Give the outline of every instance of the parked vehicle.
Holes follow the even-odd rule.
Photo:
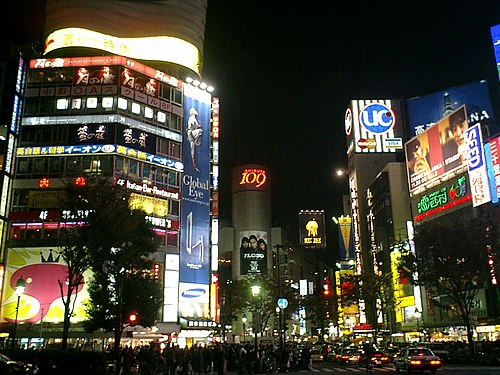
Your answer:
[[[15,361],[3,354],[0,354],[0,374],[10,374],[14,375],[21,374],[32,375],[36,375],[38,370],[36,366],[18,361]]]
[[[397,374],[402,370],[409,372],[416,371],[422,372],[425,370],[429,370],[434,375],[440,367],[441,368],[442,363],[439,357],[434,354],[430,349],[422,347],[408,347],[401,351],[396,358],[394,364],[396,372]]]

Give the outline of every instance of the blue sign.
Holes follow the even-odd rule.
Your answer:
[[[285,309],[288,305],[288,300],[285,298],[279,298],[277,304],[280,309]]]
[[[466,130],[465,134],[465,138],[467,143],[468,149],[468,165],[469,173],[484,166],[483,154],[483,150],[482,139],[480,131],[480,124],[477,124],[472,127]]]
[[[361,125],[369,132],[376,134],[385,134],[393,128],[395,124],[395,117],[394,113],[391,108],[381,103],[371,103],[364,107],[361,111],[359,115],[359,120]]]

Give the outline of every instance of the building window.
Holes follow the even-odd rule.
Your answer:
[[[122,110],[127,110],[128,108],[128,101],[126,99],[119,97],[118,100],[118,108]]]
[[[60,110],[64,110],[68,109],[69,104],[69,100],[64,98],[60,98],[62,99],[57,99],[56,106],[57,109]]]

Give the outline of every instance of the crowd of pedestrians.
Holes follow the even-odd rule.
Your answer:
[[[169,346],[162,349],[155,345],[132,348],[123,346],[119,358],[120,375],[134,374],[149,375],[206,375],[215,372],[219,375],[225,375],[229,372],[237,373],[243,375],[284,372],[301,368],[306,368],[310,366],[310,354],[309,349],[302,349],[299,353],[294,346],[286,346],[281,349],[270,344],[261,345],[257,348],[253,345],[215,343],[208,345],[195,345],[181,349],[177,346]]]

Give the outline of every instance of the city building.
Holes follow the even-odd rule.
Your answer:
[[[2,189],[0,220],[8,219],[8,226],[2,226],[3,279],[1,320],[5,323],[19,322],[20,335],[26,339],[39,338],[39,333],[27,328],[33,325],[46,326],[43,338],[57,339],[61,333],[56,328],[62,317],[57,279],[65,272],[57,253],[57,237],[61,226],[72,225],[71,215],[60,204],[60,194],[66,181],[81,182],[88,175],[105,176],[132,192],[132,204],[145,210],[152,229],[162,239],[160,248],[154,255],[155,266],[152,271],[164,290],[164,302],[153,337],[176,341],[181,346],[207,340],[217,323],[217,238],[219,101],[211,95],[212,87],[201,81],[206,0],[189,0],[181,3],[121,2],[116,9],[101,0],[70,1],[48,0],[47,5],[44,56],[20,57],[14,88],[10,88],[14,94],[2,176],[6,187]],[[30,277],[30,273],[48,273],[36,286],[28,285],[17,309],[14,288],[19,275]],[[88,295],[84,284],[78,293],[73,323],[81,322],[85,317],[83,302]],[[76,323],[73,336],[88,337]]]

